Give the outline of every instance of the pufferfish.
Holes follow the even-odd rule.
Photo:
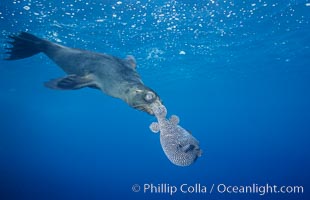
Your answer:
[[[178,116],[172,115],[169,120],[166,119],[167,111],[166,107],[163,105],[157,106],[159,105],[155,105],[150,107],[151,108],[156,117],[159,122],[153,122],[150,126],[151,131],[155,133],[160,132],[160,142],[164,152],[170,161],[174,164],[178,166],[188,166],[195,162],[202,154],[202,151],[199,146],[199,142],[196,138],[192,136],[192,134],[183,128],[179,124],[178,126],[180,120]]]

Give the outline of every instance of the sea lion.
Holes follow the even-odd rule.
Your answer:
[[[192,136],[192,134],[179,125],[179,117],[175,115],[172,115],[169,120],[166,119],[167,111],[166,107],[163,105],[158,106],[151,106],[152,109],[158,121],[151,123],[150,128],[152,132],[157,133],[160,131],[160,142],[164,152],[169,160],[174,164],[178,166],[188,166],[195,162],[202,154],[202,150],[200,148],[198,140]]]
[[[121,59],[111,55],[72,48],[57,44],[50,41],[39,38],[31,34],[23,32],[18,35],[12,35],[8,37],[12,39],[8,43],[12,45],[6,53],[10,55],[5,60],[16,60],[26,58],[42,52],[46,55],[68,74],[66,77],[59,78],[51,80],[45,83],[45,86],[49,88],[63,90],[72,90],[87,87],[98,89],[110,96],[121,99],[133,108],[144,111],[152,115],[154,114],[150,106],[151,105],[161,105],[161,100],[155,91],[144,85],[139,75],[136,70],[136,62],[133,56],[129,56],[125,59]]]

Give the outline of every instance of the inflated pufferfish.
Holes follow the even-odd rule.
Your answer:
[[[159,122],[153,122],[150,126],[151,132],[158,133],[160,130],[160,142],[164,152],[170,161],[174,164],[180,166],[188,166],[195,162],[202,154],[202,150],[200,149],[198,140],[192,136],[192,134],[187,131],[179,125],[179,117],[175,115],[172,115],[169,120],[166,119],[167,111],[166,107],[163,105],[157,106],[159,105],[155,105],[151,107],[151,108],[156,117]]]

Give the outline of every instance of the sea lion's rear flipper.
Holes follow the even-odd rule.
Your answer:
[[[10,56],[4,59],[8,60],[16,60],[26,58],[32,56],[41,52],[45,50],[48,44],[48,42],[37,37],[31,34],[24,32],[23,32],[18,35],[12,35],[8,37],[13,40],[8,42],[12,46],[8,48],[6,48],[7,52],[5,53],[9,55]]]
[[[62,78],[54,79],[47,82],[45,82],[45,86],[52,89],[65,90],[72,90],[79,89],[85,87],[98,88],[91,77],[89,76],[80,76],[73,74],[71,74],[66,77]]]

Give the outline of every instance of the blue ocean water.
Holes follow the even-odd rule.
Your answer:
[[[190,130],[199,141],[204,153],[193,165],[185,168],[173,165],[166,157],[161,148],[158,135],[152,133],[148,127],[156,118],[131,108],[123,102],[91,89],[84,89],[72,91],[56,91],[45,88],[42,83],[51,79],[64,76],[64,72],[42,54],[19,61],[0,61],[0,199],[9,200],[100,199],[309,199],[310,161],[309,141],[310,123],[310,2],[306,0],[258,0],[240,1],[224,0],[196,1],[190,0],[144,1],[118,0],[92,1],[72,0],[60,1],[38,0],[2,0],[0,4],[0,35],[1,53],[5,52],[7,36],[24,30],[36,35],[68,46],[106,53],[121,57],[134,54],[138,64],[138,70],[145,84],[155,90],[163,100],[169,114],[179,115],[183,127]],[[250,193],[239,191],[230,193],[222,191],[224,186],[266,186],[266,184],[280,186],[303,186],[303,192],[293,192],[287,187],[286,193],[257,191]],[[182,184],[205,186],[207,193],[201,190],[187,191],[188,187],[180,188]],[[174,188],[179,189],[174,195],[164,190],[159,191],[160,187]],[[158,188],[151,190],[143,188],[152,184]],[[133,192],[136,183],[140,186],[140,192]]]

